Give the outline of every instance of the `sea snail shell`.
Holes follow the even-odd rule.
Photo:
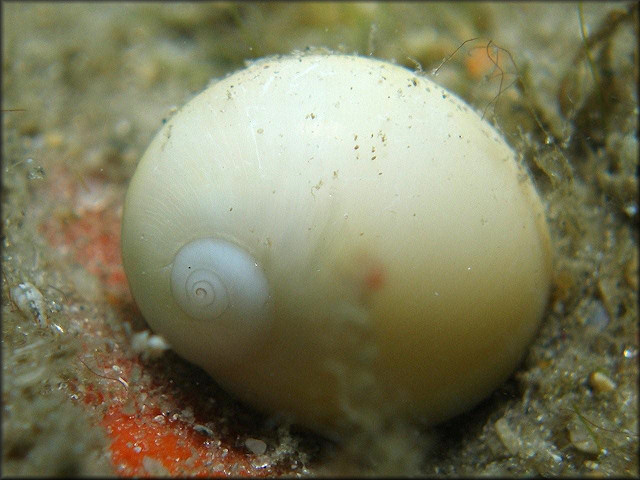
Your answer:
[[[152,141],[131,181],[124,206],[122,233],[123,260],[133,296],[150,326],[167,339],[177,353],[206,370],[226,389],[260,410],[290,415],[294,421],[330,435],[342,434],[355,425],[381,421],[392,414],[436,424],[473,406],[507,378],[521,360],[543,316],[551,283],[551,247],[543,207],[528,175],[499,134],[463,101],[421,75],[383,61],[352,55],[295,55],[262,59],[208,87],[171,118]]]

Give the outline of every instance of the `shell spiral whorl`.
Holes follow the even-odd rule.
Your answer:
[[[224,284],[216,273],[205,269],[198,269],[191,272],[183,283],[183,272],[174,266],[172,273],[172,292],[182,309],[192,317],[198,319],[202,320],[219,317],[229,306],[228,292]],[[192,271],[192,267],[188,266],[187,269]]]
[[[247,320],[257,315],[269,297],[267,280],[254,259],[246,252],[239,247],[229,242],[217,239],[201,239],[187,243],[176,253],[171,272],[171,292],[181,309],[192,318],[198,320],[214,320],[222,316],[232,305]]]

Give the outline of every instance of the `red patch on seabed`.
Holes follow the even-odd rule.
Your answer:
[[[164,472],[171,475],[192,475],[204,465],[202,459],[206,452],[200,452],[202,441],[197,442],[196,433],[175,421],[166,420],[159,409],[148,409],[145,413],[125,414],[120,405],[113,405],[107,411],[102,422],[111,439],[112,463],[117,466],[119,474],[141,476],[152,474],[158,475]],[[155,470],[149,471],[149,465],[155,466]]]
[[[252,456],[228,440],[216,441],[213,445],[209,438],[195,430],[193,425],[150,405],[158,404],[159,397],[169,391],[139,380],[134,396],[130,391],[129,378],[134,366],[143,371],[145,367],[134,354],[117,349],[109,352],[84,351],[82,358],[92,360],[88,363],[82,362],[96,377],[95,381],[69,385],[88,407],[105,408],[101,422],[111,441],[109,448],[113,465],[120,476],[145,476],[166,474],[187,476],[270,475],[276,471],[283,473],[280,467],[257,468],[251,465]],[[48,216],[39,229],[52,246],[71,253],[72,258],[98,279],[103,287],[106,301],[117,308],[122,316],[138,315],[129,293],[120,254],[120,200],[108,195],[109,186],[103,178],[84,179],[90,187],[80,187],[67,170],[59,169],[52,172],[44,194],[59,204],[60,198],[74,206],[86,205]],[[85,335],[98,336],[115,336],[100,319],[87,319]],[[189,402],[187,397],[176,401],[184,401]],[[195,395],[192,391],[184,395]]]
[[[174,476],[219,476],[238,475],[265,476],[270,472],[258,471],[252,467],[248,456],[227,443],[213,446],[206,436],[197,432],[188,424],[164,414],[157,408],[146,409],[142,413],[139,408],[135,414],[124,413],[120,405],[116,405],[109,408],[103,419],[102,423],[112,440],[110,448],[112,455],[112,461],[120,475],[133,476],[156,476],[164,473]]]
[[[134,367],[143,367],[136,358],[127,358],[116,353],[92,355],[95,366],[84,365],[93,373],[102,379],[97,384],[72,385],[86,405],[95,408],[104,408],[101,424],[111,440],[109,448],[112,464],[120,476],[156,476],[161,475],[184,476],[265,476],[281,471],[280,467],[262,469],[255,468],[251,462],[252,456],[234,445],[234,436],[221,437],[216,435],[219,440],[214,441],[194,428],[203,415],[210,417],[212,412],[202,408],[202,401],[197,408],[193,422],[183,421],[177,412],[164,412],[157,406],[163,396],[169,395],[170,390],[148,381],[141,380],[135,381],[135,394],[130,391],[134,386],[128,382]],[[198,405],[197,398],[190,404],[187,396],[194,394],[186,389],[182,397],[174,399],[177,405]],[[118,370],[118,376],[104,372]]]
[[[68,218],[60,219],[53,217],[48,218],[40,227],[40,231],[48,240],[51,245],[71,249],[74,260],[84,266],[88,272],[98,277],[102,284],[110,290],[116,290],[119,294],[127,289],[126,277],[121,263],[120,242],[120,219],[113,210],[102,210],[104,211],[87,212],[81,217],[69,216]]]

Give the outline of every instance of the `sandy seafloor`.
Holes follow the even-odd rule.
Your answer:
[[[2,475],[335,475],[346,474],[453,475],[541,475],[638,476],[638,50],[638,8],[626,3],[584,3],[582,24],[578,4],[327,3],[71,4],[2,2]],[[244,60],[315,46],[379,57],[416,69],[461,96],[499,127],[527,166],[546,205],[555,251],[553,288],[550,305],[536,341],[513,377],[473,411],[432,429],[407,425],[338,445],[299,429],[260,415],[229,398],[206,374],[169,352],[155,357],[143,340],[146,327],[127,290],[119,255],[119,224],[126,185],[148,143],[167,117],[215,78],[242,67]],[[499,45],[502,76],[487,59],[487,44]],[[433,77],[433,70],[465,41],[473,38],[443,65]],[[509,87],[497,97],[501,79]]]

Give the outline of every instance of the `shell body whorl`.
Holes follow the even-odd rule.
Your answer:
[[[124,265],[134,297],[149,325],[167,339],[179,355],[205,368],[221,385],[261,410],[289,414],[296,421],[328,434],[346,431],[359,415],[404,415],[436,423],[473,406],[507,378],[520,361],[539,324],[546,305],[551,277],[551,248],[542,204],[528,176],[500,135],[463,101],[424,77],[399,66],[367,57],[333,55],[296,55],[263,59],[211,85],[173,116],[152,141],[131,182],[124,207],[122,241]],[[215,260],[204,260],[200,246],[213,246]],[[184,266],[181,257],[187,246],[195,246]],[[230,252],[238,253],[239,264],[228,263]],[[192,288],[173,296],[191,278]]]

